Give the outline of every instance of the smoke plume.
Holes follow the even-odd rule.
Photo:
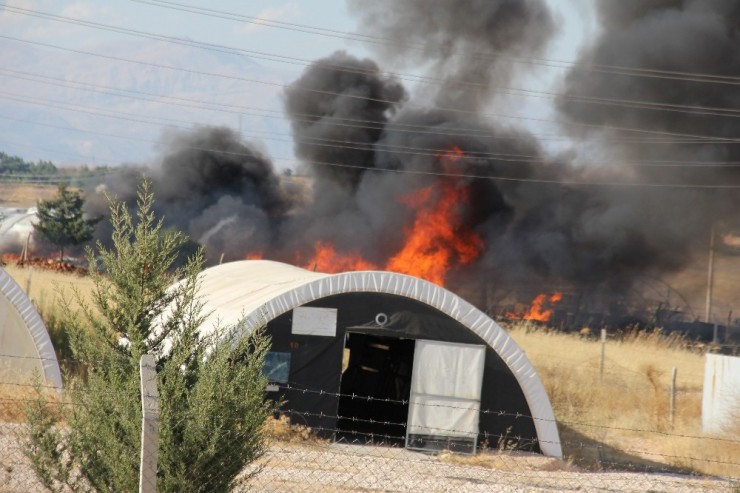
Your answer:
[[[406,0],[401,2],[385,0],[370,2],[359,0],[347,0],[351,11],[358,16],[360,29],[380,41],[371,44],[384,60],[401,67],[413,64],[432,65],[427,75],[436,82],[421,92],[425,96],[431,94],[439,106],[472,111],[489,102],[498,85],[507,83],[515,73],[510,57],[539,55],[556,31],[553,17],[543,0],[474,0],[450,1]]]
[[[151,181],[157,214],[164,219],[166,225],[184,232],[194,241],[205,246],[207,259],[211,262],[218,261],[223,253],[224,261],[243,259],[246,251],[263,251],[272,241],[273,226],[291,206],[290,195],[282,188],[271,162],[261,151],[242,142],[234,131],[224,128],[205,127],[193,131],[173,133],[165,136],[162,141],[163,155],[160,163],[146,169],[131,169],[119,175],[112,181],[88,196],[87,213],[94,217],[107,212],[107,195],[133,206],[136,201],[137,186],[143,174]],[[110,238],[110,231],[98,230],[98,238]]]
[[[566,285],[590,293],[624,294],[645,274],[660,275],[683,268],[706,240],[710,224],[728,218],[739,205],[734,191],[707,187],[738,183],[740,150],[734,141],[738,121],[730,110],[738,105],[737,82],[720,77],[737,74],[740,63],[740,3],[728,0],[602,0],[598,7],[601,30],[562,80],[557,105],[562,128],[574,142],[571,150],[553,158],[527,129],[491,119],[484,110],[506,84],[515,87],[527,65],[515,62],[516,57],[541,57],[556,33],[556,20],[544,0],[468,0],[457,2],[347,0],[381,63],[338,52],[314,62],[283,93],[303,177],[280,180],[267,156],[229,130],[211,127],[167,137],[161,163],[148,171],[164,219],[205,246],[210,261],[238,259],[251,252],[310,267],[322,245],[332,245],[324,253],[358,260],[358,268],[385,268],[403,257],[413,226],[440,226],[419,211],[425,207],[454,220],[433,235],[426,253],[438,255],[438,242],[458,238],[465,242],[433,262],[449,263],[449,287],[456,289],[477,283],[517,286],[523,283],[539,291]],[[130,202],[134,198],[136,172],[108,184],[108,191]],[[413,86],[384,70],[415,65],[429,70]],[[100,194],[89,201],[92,209],[100,206]],[[449,206],[446,195],[457,197]]]
[[[740,159],[740,151],[734,143],[722,139],[735,139],[739,121],[725,110],[737,107],[740,99],[734,84],[720,78],[736,74],[740,65],[740,3],[720,0],[632,0],[617,2],[601,1],[598,10],[603,31],[582,54],[564,82],[564,95],[558,103],[568,129],[583,149],[596,149],[596,153],[581,151],[578,160],[589,169],[597,159],[612,177],[623,178],[640,186],[627,189],[610,188],[600,197],[598,207],[588,207],[573,226],[582,228],[585,243],[598,245],[603,254],[605,268],[621,268],[625,265],[648,269],[680,268],[689,260],[696,246],[704,248],[711,224],[728,219],[739,205],[735,191],[700,187],[720,187],[740,183],[740,171],[731,163]],[[598,141],[598,147],[584,145]]]

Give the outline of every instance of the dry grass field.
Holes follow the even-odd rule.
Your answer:
[[[0,183],[0,207],[30,207],[35,206],[37,199],[45,200],[54,196],[58,187],[54,185],[45,185],[25,183]]]
[[[72,274],[65,274],[48,270],[19,267],[13,264],[9,264],[2,268],[26,291],[29,297],[34,303],[37,309],[42,315],[46,319],[54,315],[66,300],[74,304],[74,291],[78,291],[83,299],[88,299],[93,287],[93,283],[89,277]]]
[[[577,465],[593,468],[611,465],[640,468],[665,465],[688,471],[737,477],[740,460],[740,424],[721,437],[704,437],[701,428],[701,408],[704,367],[704,354],[686,348],[682,340],[649,333],[636,333],[619,340],[608,340],[605,346],[604,373],[600,374],[601,344],[598,340],[585,339],[576,334],[563,334],[525,324],[520,324],[511,328],[510,333],[536,368],[551,400],[561,433],[565,454]],[[670,419],[670,386],[673,367],[677,370],[674,420]]]

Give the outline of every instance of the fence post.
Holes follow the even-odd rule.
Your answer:
[[[33,270],[33,266],[29,266],[28,274],[26,284],[26,296],[31,297],[30,294],[32,278]]]
[[[159,416],[157,381],[154,355],[143,355],[140,360],[140,376],[142,411],[141,459],[140,464],[140,470],[139,493],[156,493],[156,484]]]
[[[677,367],[672,367],[672,373],[670,391],[670,417],[671,427],[674,423],[675,409],[676,385]]]
[[[605,352],[605,348],[607,333],[606,329],[601,328],[601,342],[600,365],[600,377],[603,381]]]

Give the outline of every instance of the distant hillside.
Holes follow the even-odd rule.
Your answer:
[[[255,79],[282,84],[286,77],[274,69],[266,68],[245,56],[151,41],[120,42],[95,50],[108,58],[42,48],[0,40],[0,66],[11,68],[14,74],[3,80],[3,91],[13,96],[0,100],[0,112],[8,118],[0,119],[3,150],[9,154],[22,155],[31,160],[52,159],[58,164],[85,164],[91,166],[148,161],[156,154],[157,143],[165,128],[190,128],[194,125],[224,125],[247,132],[287,132],[287,124],[280,119],[281,105],[281,86],[245,82],[238,78]],[[240,111],[238,107],[266,108],[276,111],[277,119],[251,115],[248,110]],[[271,141],[264,144],[275,154],[289,154],[290,144]],[[138,60],[151,65],[124,62],[120,59]],[[169,70],[161,66],[175,66],[187,71]],[[214,77],[205,73],[221,74],[225,77]]]

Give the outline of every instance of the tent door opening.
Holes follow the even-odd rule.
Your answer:
[[[340,395],[338,407],[337,438],[364,443],[374,443],[394,445],[404,445],[406,437],[406,420],[408,415],[411,380],[415,346],[415,340],[378,336],[348,331],[345,342],[345,356],[340,386]]]

